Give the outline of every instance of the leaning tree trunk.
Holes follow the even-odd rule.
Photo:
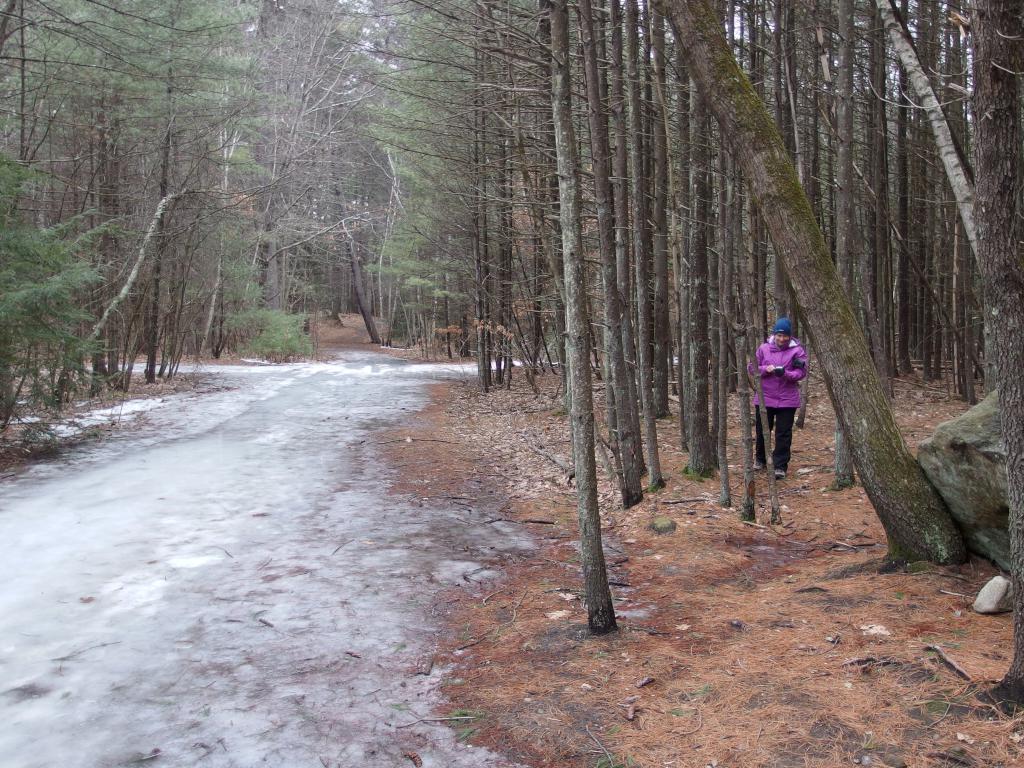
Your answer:
[[[918,101],[925,110],[947,178],[954,193],[965,232],[973,252],[977,254],[978,246],[974,216],[974,186],[961,149],[956,142],[943,109],[919,60],[911,38],[892,0],[875,0],[877,9],[894,48],[907,74]]]
[[[993,692],[997,699],[1024,706],[1024,378],[1020,375],[1024,367],[1024,266],[1020,244],[1024,232],[1021,223],[1021,141],[1019,75],[1024,69],[1024,13],[1018,0],[976,0],[972,26],[975,38],[974,74],[975,82],[974,105],[976,134],[974,147],[977,184],[978,253],[985,293],[987,323],[991,323],[997,377],[1001,430],[1006,449],[1011,551],[1011,576],[1014,588],[1014,656],[1006,676]]]
[[[597,491],[590,361],[590,330],[587,314],[586,291],[582,244],[579,172],[571,105],[568,21],[566,0],[558,0],[551,5],[552,57],[552,102],[559,183],[560,219],[562,234],[566,312],[567,355],[569,371],[571,432],[577,487],[577,500],[585,594],[590,632],[603,635],[617,629],[602,546]]]
[[[902,559],[922,558],[942,563],[962,562],[966,555],[963,540],[940,496],[928,483],[901,436],[858,322],[842,287],[822,235],[775,124],[736,61],[725,39],[719,18],[705,0],[661,0],[668,7],[691,74],[734,152],[793,286],[818,350],[824,377],[865,489],[889,537],[890,557]]]
[[[136,259],[120,291],[107,306],[99,319],[94,325],[87,339],[87,343],[94,343],[98,341],[112,315],[119,306],[129,295],[138,277],[141,268],[149,252],[149,246],[160,230],[169,205],[181,195],[179,193],[165,195],[158,203],[146,233],[139,247]]]
[[[371,308],[365,293],[361,265],[361,260],[358,254],[354,238],[349,237],[347,241],[350,258],[354,292],[358,307],[371,340],[374,344],[381,345],[381,339],[375,324]]]

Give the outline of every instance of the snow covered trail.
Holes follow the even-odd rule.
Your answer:
[[[407,503],[387,493],[387,473],[373,453],[371,432],[407,419],[425,403],[427,382],[460,374],[456,367],[409,364],[369,353],[350,353],[333,363],[221,368],[208,374],[227,387],[208,394],[171,397],[150,412],[145,425],[36,467],[0,488],[0,768],[94,768],[125,765],[301,768],[413,765],[402,752],[417,752],[426,766],[503,766],[496,755],[458,744],[446,726],[429,723],[397,728],[430,715],[440,672],[416,675],[416,665],[428,656],[436,623],[428,610],[433,595],[444,586],[492,578],[498,557],[531,546],[502,525],[466,525],[466,519],[484,514]]]

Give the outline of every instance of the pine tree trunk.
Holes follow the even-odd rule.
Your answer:
[[[560,219],[562,232],[566,310],[567,351],[571,397],[570,416],[577,491],[577,501],[585,595],[588,613],[588,625],[592,634],[604,634],[617,629],[602,547],[597,492],[590,362],[590,329],[586,309],[586,288],[582,246],[579,170],[571,104],[568,20],[566,0],[557,0],[550,5],[552,41],[552,102],[559,182]]]
[[[1014,588],[1014,656],[1007,674],[993,692],[996,698],[1024,707],[1024,376],[1024,302],[1024,264],[1020,244],[1024,229],[1021,225],[1022,207],[1020,84],[1024,63],[1024,13],[1018,0],[976,0],[972,26],[975,40],[974,72],[975,164],[977,175],[977,196],[978,254],[986,296],[986,322],[991,323],[997,375],[1001,431],[1006,448],[1011,556],[1011,577]]]
[[[853,146],[854,112],[853,98],[854,90],[855,33],[853,0],[838,0],[839,39],[838,74],[836,88],[837,141],[836,166],[837,178],[835,236],[836,266],[847,297],[853,301],[853,272],[856,238],[854,211],[854,169]],[[837,419],[835,435],[834,476],[833,488],[840,489],[850,487],[855,483],[852,454]]]
[[[702,100],[698,105],[694,118],[697,139],[694,143],[693,166],[695,179],[694,188],[694,241],[691,253],[692,371],[693,383],[688,436],[690,451],[687,470],[698,476],[710,476],[717,464],[714,441],[710,432],[709,403],[709,368],[710,360],[708,283],[709,279],[709,227],[711,183],[710,176],[710,117]]]
[[[631,142],[630,149],[631,182],[633,217],[633,248],[638,316],[637,321],[638,329],[637,338],[640,400],[642,408],[650,488],[657,489],[664,486],[657,437],[656,412],[652,380],[651,337],[652,311],[650,296],[649,254],[646,245],[646,222],[644,153],[641,139],[643,135],[638,63],[640,55],[638,33],[639,20],[636,0],[626,0],[626,53]]]
[[[630,430],[636,437],[634,441],[635,461],[641,474],[645,474],[640,415],[636,378],[637,359],[631,296],[631,245],[629,219],[629,199],[627,179],[629,174],[628,133],[625,111],[626,101],[624,87],[623,30],[620,0],[610,0],[611,42],[611,83],[610,108],[616,143],[613,159],[613,190],[615,229],[616,289],[619,293],[622,316],[621,328],[622,346],[627,368],[627,380],[628,416],[631,423]]]
[[[599,243],[605,299],[606,340],[610,385],[614,399],[613,413],[608,426],[614,433],[618,445],[622,472],[618,482],[624,509],[633,506],[643,499],[642,477],[635,457],[640,450],[639,435],[632,431],[633,421],[629,412],[631,405],[627,384],[628,372],[626,366],[620,330],[623,311],[621,297],[617,285],[613,200],[610,176],[610,153],[607,118],[603,105],[595,39],[595,27],[590,0],[580,0],[581,37],[583,46],[591,146],[599,236]]]
[[[666,131],[664,98],[666,79],[664,18],[653,9],[649,14],[653,85],[655,93],[654,110],[652,117],[653,149],[653,202],[651,215],[653,228],[653,381],[655,414],[659,419],[670,415],[668,404],[669,374],[669,360],[671,349],[669,326],[668,221],[667,215],[669,182],[668,136]]]

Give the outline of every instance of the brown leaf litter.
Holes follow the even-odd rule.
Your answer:
[[[399,470],[396,492],[466,504],[490,504],[531,532],[540,544],[533,556],[507,564],[505,581],[473,592],[455,590],[438,601],[451,627],[436,661],[455,665],[444,689],[451,710],[481,713],[467,738],[534,767],[666,766],[768,767],[860,765],[915,766],[1007,766],[1024,764],[1024,719],[1006,719],[974,700],[972,692],[1001,678],[1011,658],[1012,617],[978,615],[968,609],[975,593],[995,570],[980,559],[954,569],[915,564],[903,572],[879,573],[885,551],[885,535],[861,487],[831,491],[833,413],[819,381],[813,384],[806,429],[796,431],[790,477],[779,484],[784,525],[768,527],[765,479],[758,475],[759,525],[749,526],[718,504],[719,481],[683,477],[686,455],[671,444],[678,432],[674,421],[660,421],[661,456],[669,486],[628,511],[619,508],[615,486],[603,475],[600,495],[605,546],[620,631],[598,639],[587,636],[578,557],[574,491],[560,465],[569,458],[567,428],[554,376],[543,379],[537,396],[518,375],[511,388],[481,393],[469,382],[437,386],[434,402],[396,442],[384,447]],[[896,399],[899,420],[912,444],[967,406],[936,389],[901,380]],[[734,397],[729,439],[733,502],[739,504],[742,460]],[[656,515],[676,521],[676,532],[659,536],[647,527]]]

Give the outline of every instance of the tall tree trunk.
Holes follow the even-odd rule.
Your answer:
[[[1020,243],[1024,235],[1022,202],[1021,147],[1022,140],[1020,87],[1024,68],[1024,12],[1018,0],[976,0],[972,24],[975,40],[974,70],[975,154],[979,258],[986,299],[986,321],[991,323],[998,382],[998,398],[1002,436],[1006,446],[1012,581],[1014,588],[1014,655],[1007,674],[993,692],[996,699],[1024,706],[1024,376],[1024,303],[1024,264]]]
[[[710,430],[709,405],[709,368],[711,355],[709,336],[709,229],[711,182],[710,117],[704,100],[699,100],[693,120],[696,139],[693,143],[692,164],[695,179],[693,197],[694,219],[694,239],[691,254],[691,285],[692,397],[690,403],[688,442],[690,448],[688,470],[698,476],[709,476],[716,466],[715,444]]]
[[[358,253],[356,239],[350,235],[346,240],[349,252],[354,292],[358,308],[363,319],[368,334],[373,344],[381,345],[381,339],[377,329],[369,302],[366,296],[361,265],[361,259]]]
[[[626,0],[626,49],[629,111],[632,140],[630,147],[633,224],[633,251],[636,273],[636,290],[638,313],[638,332],[637,336],[640,400],[642,406],[650,487],[656,490],[664,486],[657,439],[656,408],[653,391],[651,349],[652,345],[651,333],[652,313],[650,294],[649,255],[644,234],[647,230],[645,197],[646,181],[642,140],[643,136],[638,62],[640,57],[638,32],[639,18],[636,0]]]
[[[901,374],[913,373],[913,368],[910,355],[911,316],[912,304],[909,227],[910,211],[909,177],[910,173],[909,152],[909,127],[908,110],[910,105],[906,96],[908,84],[905,71],[901,68],[899,76],[896,140],[897,190],[897,228],[901,234],[896,278],[897,328],[897,353],[898,369]],[[908,0],[902,0],[904,15],[908,6]]]
[[[891,558],[921,558],[943,563],[962,562],[966,555],[963,540],[941,498],[928,483],[901,436],[860,328],[840,283],[823,238],[775,124],[733,57],[717,17],[704,0],[666,0],[691,72],[740,165],[792,283],[815,342],[824,377],[865,488],[888,534]]]
[[[606,341],[610,384],[614,397],[613,422],[608,425],[613,430],[618,444],[622,472],[619,482],[623,508],[629,508],[643,499],[641,472],[636,457],[640,450],[639,435],[632,430],[633,423],[629,410],[632,406],[627,381],[629,375],[626,366],[620,329],[623,313],[622,300],[617,285],[613,200],[610,176],[610,152],[607,117],[603,104],[595,38],[595,24],[590,0],[580,0],[581,35],[583,46],[591,146],[593,165],[600,251],[605,299]]]
[[[872,235],[869,239],[870,248],[863,250],[861,277],[865,322],[876,367],[887,393],[891,397],[893,393],[890,375],[888,338],[885,332],[886,304],[884,297],[890,292],[880,278],[886,271],[889,259],[888,162],[887,144],[888,132],[885,100],[876,97],[871,104],[868,141],[870,161],[869,183],[874,201]],[[880,31],[870,36],[870,59],[869,68],[873,91],[881,95],[886,94],[886,82],[884,37]]]
[[[163,263],[163,255],[166,248],[166,239],[164,235],[166,217],[161,217],[158,223],[149,309],[146,322],[146,339],[145,346],[147,359],[144,374],[146,383],[155,383],[157,376],[156,368],[160,326],[160,311],[162,287],[161,283]],[[159,192],[161,199],[166,198],[169,192],[170,157],[173,125],[174,120],[170,105],[172,89],[169,81],[167,87],[168,111],[167,123],[162,141]]]
[[[652,9],[648,15],[650,33],[653,87],[655,95],[652,119],[654,175],[651,218],[653,227],[652,253],[653,265],[653,380],[655,414],[659,418],[668,416],[669,361],[671,346],[669,317],[668,230],[668,206],[669,174],[668,141],[665,118],[668,106],[664,99],[666,78],[664,18]]]
[[[852,302],[854,295],[853,266],[856,260],[855,250],[856,238],[854,195],[854,163],[853,150],[854,128],[854,104],[855,28],[853,0],[839,0],[837,12],[839,24],[839,51],[836,90],[837,140],[837,174],[835,247],[837,269],[847,296]],[[835,431],[834,488],[840,489],[852,486],[854,482],[854,471],[852,455],[837,418]]]
[[[732,199],[734,193],[731,169],[723,154],[722,169],[722,184],[720,197],[722,244],[718,259],[719,291],[717,366],[718,370],[715,404],[719,427],[716,436],[716,447],[720,478],[720,505],[727,508],[732,506],[727,438],[728,434],[729,348],[729,325],[734,317],[734,309],[731,301],[733,288],[734,230],[732,219],[735,209]]]
[[[613,188],[615,231],[616,272],[617,278],[615,289],[619,294],[622,311],[621,331],[623,352],[627,368],[628,416],[631,422],[631,431],[635,436],[634,445],[637,452],[635,461],[642,475],[646,470],[641,442],[640,408],[636,380],[637,359],[630,286],[632,282],[628,181],[629,171],[628,134],[625,111],[626,101],[624,86],[623,35],[621,0],[610,0],[611,42],[611,82],[610,107],[616,144],[613,159]]]
[[[484,55],[478,49],[474,54],[477,60],[475,72],[478,82],[477,92],[474,96],[474,123],[473,168],[476,196],[473,202],[473,240],[475,279],[476,317],[476,346],[479,383],[484,392],[488,392],[491,385],[491,367],[488,352],[488,270],[486,202],[485,155],[486,133],[486,112],[483,106],[480,90],[486,78]]]
[[[577,504],[580,532],[581,556],[589,629],[594,634],[604,634],[617,629],[602,547],[597,492],[590,362],[590,330],[586,307],[586,289],[581,230],[579,169],[571,103],[567,0],[557,0],[550,5],[552,41],[552,103],[559,182],[560,219],[562,232],[566,310],[567,351],[571,397],[570,414],[573,451],[577,486]]]
[[[688,223],[691,198],[690,191],[691,146],[690,135],[690,92],[689,79],[681,53],[676,45],[676,60],[677,92],[676,107],[678,119],[677,131],[679,146],[676,171],[678,199],[674,203],[679,221],[679,230],[676,234],[675,281],[678,316],[676,326],[678,345],[677,375],[679,394],[679,411],[678,428],[681,451],[689,451],[688,437],[689,405],[690,388],[686,385],[689,377],[691,341],[688,323],[688,274],[690,254],[688,235],[691,228]]]

